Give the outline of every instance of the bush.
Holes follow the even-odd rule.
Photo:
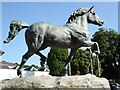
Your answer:
[[[62,76],[62,70],[64,66],[68,56],[68,50],[66,49],[52,48],[51,49],[48,55],[48,60],[47,64],[50,70],[50,75],[55,76]]]

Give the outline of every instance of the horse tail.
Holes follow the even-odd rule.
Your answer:
[[[25,28],[29,28],[29,25],[26,23],[20,20],[13,20],[12,22],[11,20],[10,26],[14,25],[20,30]]]
[[[29,25],[26,23],[22,21],[18,20],[15,20],[11,22],[10,25],[10,30],[7,38],[4,42],[3,40],[4,43],[8,43],[12,40],[14,39],[14,38],[22,29],[29,28]]]
[[[22,26],[22,29],[27,28],[29,28],[29,25],[26,23],[22,21],[19,21],[21,26]]]

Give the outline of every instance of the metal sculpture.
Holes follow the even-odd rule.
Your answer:
[[[88,23],[89,23],[101,26],[103,25],[103,21],[98,17],[94,11],[92,11],[93,7],[93,6],[90,8],[80,8],[75,11],[68,19],[67,23],[64,25],[60,26],[56,26],[52,24],[48,23],[42,22],[35,23],[29,26],[29,25],[19,20],[15,20],[10,23],[10,29],[9,34],[7,38],[4,42],[5,43],[9,43],[18,33],[20,31],[25,28],[27,28],[25,34],[26,43],[28,47],[28,51],[23,55],[22,60],[20,66],[17,71],[17,74],[20,75],[21,75],[21,69],[28,59],[34,54],[36,54],[40,56],[41,57],[45,58],[46,57],[39,52],[40,51],[48,47],[66,48],[71,48],[71,50],[70,55],[69,55],[65,65],[65,70],[64,74],[66,74],[66,72],[68,64],[72,58],[73,56],[76,52],[78,48],[83,47],[93,46],[93,45],[97,47],[97,48],[95,51],[96,54],[99,54],[100,52],[99,47],[97,42],[95,42],[89,41]]]

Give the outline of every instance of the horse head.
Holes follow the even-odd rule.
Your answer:
[[[17,35],[19,31],[25,28],[28,28],[29,26],[29,25],[23,22],[18,20],[15,20],[11,22],[9,27],[10,29],[7,39],[4,41],[2,42],[7,43],[8,43]]]
[[[91,23],[97,25],[102,26],[104,22],[103,22],[102,18],[101,20],[93,10],[92,12],[92,8],[95,6],[92,6],[89,10],[88,8],[87,14],[88,12],[87,20],[88,18],[88,23]]]
[[[85,15],[86,15],[87,21],[89,23],[91,23],[97,25],[102,26],[104,22],[103,21],[103,20],[99,18],[95,12],[93,11],[92,10],[94,6],[90,7],[92,8],[80,8],[78,9],[71,15],[70,16],[68,19],[67,23],[76,22],[76,19],[81,16],[81,17]]]

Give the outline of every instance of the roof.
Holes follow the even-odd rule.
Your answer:
[[[6,65],[0,65],[0,68],[4,69],[8,69],[10,68]]]
[[[14,63],[3,61],[1,63],[0,61],[0,65],[4,65],[11,66],[16,66],[16,64]]]

